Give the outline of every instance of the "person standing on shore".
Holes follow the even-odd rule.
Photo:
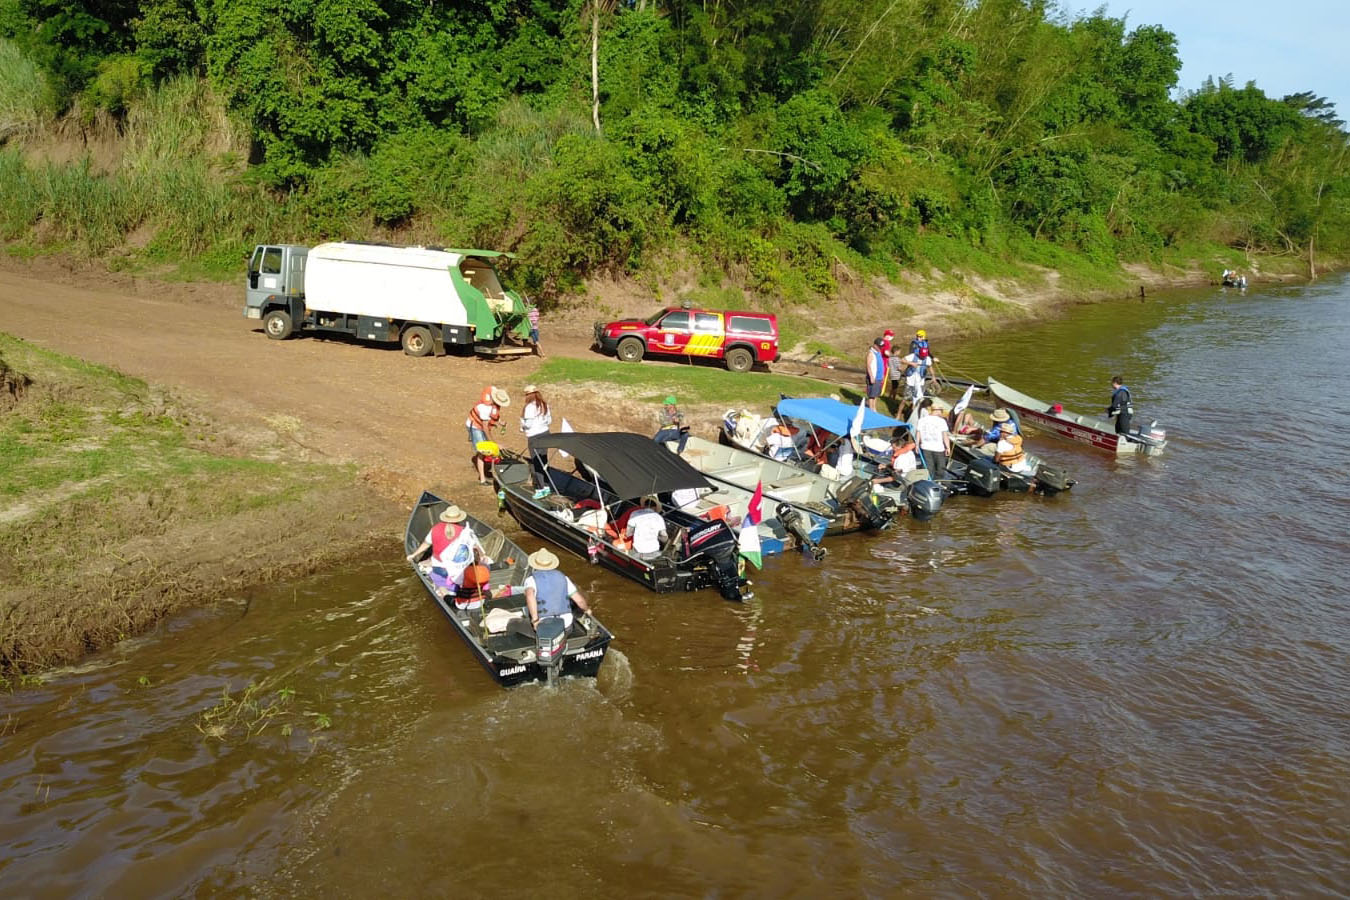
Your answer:
[[[1132,399],[1129,389],[1124,385],[1123,376],[1118,375],[1111,380],[1112,392],[1111,402],[1106,413],[1107,417],[1115,417],[1115,434],[1127,434],[1130,429],[1133,414]]]
[[[548,404],[535,384],[525,386],[525,398],[520,423],[520,429],[527,439],[534,436],[549,433],[552,419]],[[536,478],[536,487],[543,487],[547,482],[545,471],[547,463],[547,451],[530,451],[531,466]]]
[[[885,345],[884,338],[879,337],[873,340],[873,346],[867,351],[866,368],[866,404],[869,409],[876,410],[877,401],[887,381],[888,360],[882,349]]]
[[[528,301],[527,316],[530,329],[530,338],[533,345],[533,350],[535,354],[541,358],[544,356],[539,341],[539,329],[540,313],[537,305],[532,301]]]
[[[489,484],[486,474],[485,461],[478,444],[487,442],[492,428],[500,424],[502,409],[510,404],[510,398],[506,391],[495,386],[486,388],[480,401],[471,408],[465,424],[471,444],[474,448],[474,460],[480,484]]]

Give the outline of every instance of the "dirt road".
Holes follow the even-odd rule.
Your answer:
[[[468,409],[489,382],[508,389],[514,399],[511,414],[519,408],[521,390],[540,363],[535,357],[496,362],[460,357],[410,359],[397,347],[306,337],[280,342],[266,339],[256,322],[242,317],[242,295],[230,298],[226,290],[189,291],[169,284],[141,288],[101,290],[0,270],[0,330],[38,345],[104,365],[177,391],[187,400],[241,428],[269,428],[287,437],[303,457],[358,463],[367,477],[387,496],[407,498],[423,487],[434,486],[480,500],[466,504],[484,510],[494,504],[488,490],[477,485],[468,461],[469,449],[463,423]],[[523,438],[509,430],[504,444],[523,447]],[[507,414],[508,427],[513,428],[517,417]]]

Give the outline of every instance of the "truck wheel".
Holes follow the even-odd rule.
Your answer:
[[[635,362],[639,361],[643,358],[645,349],[643,342],[637,338],[628,338],[621,341],[616,348],[616,354],[619,359],[628,362]]]
[[[263,327],[266,334],[270,339],[283,340],[293,335],[293,323],[290,315],[282,310],[273,310],[267,314],[263,320]]]
[[[727,352],[725,356],[725,363],[728,370],[732,372],[747,372],[753,367],[754,358],[751,352],[742,347],[737,347]]]
[[[423,357],[432,352],[433,348],[432,338],[429,329],[423,326],[409,326],[402,332],[401,341],[405,354],[414,357]]]

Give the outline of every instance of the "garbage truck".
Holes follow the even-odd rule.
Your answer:
[[[411,356],[442,355],[449,349],[462,349],[493,356],[531,354],[530,329],[523,298],[502,285],[493,261],[511,254],[488,250],[409,247],[351,242],[330,242],[311,247],[289,244],[256,245],[248,264],[244,317],[260,321],[266,337],[280,341],[302,332],[339,333],[365,340],[401,343],[404,352]]]

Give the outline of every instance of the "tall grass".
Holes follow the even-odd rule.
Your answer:
[[[46,117],[45,110],[46,82],[36,64],[10,41],[0,37],[0,142],[17,135],[36,132],[42,125]]]

